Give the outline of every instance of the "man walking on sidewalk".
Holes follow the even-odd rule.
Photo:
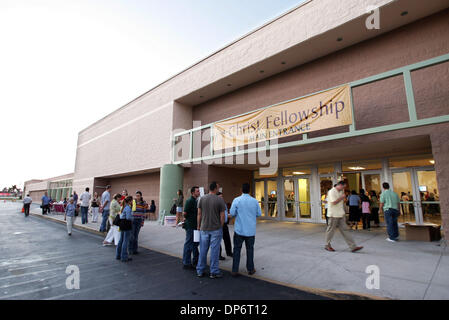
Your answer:
[[[197,277],[203,277],[207,263],[207,255],[210,247],[211,251],[210,258],[210,278],[222,278],[223,276],[219,269],[219,252],[222,239],[222,229],[224,222],[224,214],[226,205],[223,199],[217,196],[218,186],[216,182],[211,182],[209,189],[209,193],[199,199],[198,207],[197,228],[200,232],[200,258],[197,267]]]
[[[23,198],[24,211],[25,217],[29,216],[30,208],[31,202],[32,204],[32,199],[29,195],[28,193],[24,199]]]
[[[80,197],[81,203],[81,207],[80,205],[81,212],[82,224],[84,224],[88,223],[88,211],[89,205],[91,198],[91,196],[89,192],[89,188],[87,186],[85,190],[85,191]]]
[[[232,276],[238,276],[241,249],[243,242],[245,242],[247,258],[246,264],[247,270],[249,275],[253,275],[256,271],[254,267],[254,248],[257,218],[262,215],[261,208],[257,200],[249,195],[250,190],[250,186],[247,182],[242,185],[242,195],[234,199],[231,206],[230,213],[232,217],[236,217],[234,228],[234,247],[232,271]]]
[[[356,245],[351,235],[347,232],[348,228],[345,220],[345,216],[344,201],[346,197],[344,193],[345,185],[345,181],[339,181],[336,186],[329,190],[327,198],[328,198],[328,211],[329,223],[326,232],[326,241],[325,250],[333,252],[336,250],[331,247],[331,241],[337,228],[339,229],[346,242],[350,248],[353,253],[360,250],[364,247],[360,246],[356,246]]]
[[[400,201],[399,197],[395,192],[391,191],[388,183],[384,182],[382,186],[384,190],[381,194],[380,199],[380,211],[384,213],[385,219],[387,226],[388,237],[386,240],[391,242],[395,242],[399,240],[398,218],[400,213],[399,210],[399,205]]]
[[[110,192],[111,186],[107,185],[106,189],[103,193],[101,197],[102,217],[102,221],[99,232],[106,232],[106,224],[109,217],[109,213],[110,207],[111,197]]]

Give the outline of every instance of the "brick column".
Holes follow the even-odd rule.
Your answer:
[[[432,147],[432,152],[434,156],[438,187],[440,198],[441,215],[444,234],[446,241],[449,239],[449,142],[449,124],[442,125],[439,125],[430,135]]]

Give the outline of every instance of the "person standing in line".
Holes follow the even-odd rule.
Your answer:
[[[402,213],[406,218],[409,214],[409,203],[410,199],[409,198],[405,192],[401,192],[401,203]]]
[[[78,193],[77,195],[76,191],[73,192],[74,205],[77,206],[78,204]]]
[[[355,190],[352,190],[350,195],[348,199],[349,205],[349,218],[350,226],[351,228],[355,226],[355,230],[359,229],[358,228],[358,224],[360,220],[360,214],[361,200],[359,196],[356,192]]]
[[[124,199],[128,196],[128,191],[125,189],[124,188],[121,194],[121,197],[119,201],[120,205]]]
[[[47,192],[45,192],[43,197],[41,198],[42,204],[41,203],[42,211],[42,215],[45,215],[49,213],[50,211],[50,199]]]
[[[133,201],[133,205],[132,209],[133,217],[132,230],[129,244],[129,248],[130,254],[137,255],[138,253],[138,238],[140,230],[144,225],[145,216],[148,209],[148,204],[144,200],[142,196],[142,191],[136,191],[135,200]]]
[[[91,196],[89,192],[89,187],[85,187],[85,192],[81,194],[80,198],[81,202],[80,208],[81,214],[82,224],[84,224],[88,223],[88,213],[89,205],[91,198]]]
[[[200,253],[199,262],[197,266],[197,277],[203,277],[207,263],[207,255],[210,247],[211,250],[210,259],[210,278],[222,278],[223,276],[219,269],[219,251],[222,238],[222,229],[224,222],[224,214],[226,207],[224,200],[217,196],[218,188],[218,184],[215,182],[211,182],[209,188],[209,193],[201,197],[198,204],[197,226],[197,230],[200,230]]]
[[[400,213],[399,208],[400,200],[398,195],[394,192],[390,190],[389,183],[385,182],[382,185],[384,190],[381,194],[380,199],[380,211],[384,213],[385,221],[387,225],[387,229],[388,237],[386,240],[391,242],[395,242],[399,240],[399,236],[398,219]]]
[[[233,256],[232,249],[231,240],[230,238],[228,225],[229,221],[229,214],[227,205],[226,204],[225,215],[225,221],[223,225],[223,240],[225,244],[225,248],[226,254],[229,258]],[[220,249],[219,260],[225,260],[225,257],[222,256],[222,248],[220,243]],[[217,195],[224,200],[223,195],[221,192],[217,192]]]
[[[360,190],[361,205],[362,213],[362,217],[363,229],[366,230],[370,231],[370,218],[371,214],[370,201],[369,197],[366,194],[364,189]]]
[[[116,259],[125,262],[131,261],[133,259],[128,257],[128,253],[129,241],[131,236],[131,232],[132,226],[131,228],[124,228],[124,222],[121,222],[120,231],[120,239],[118,244],[116,248]],[[132,207],[133,200],[132,196],[127,196],[122,203],[122,210],[120,216],[120,220],[126,220],[132,224],[133,217],[132,210],[131,205]]]
[[[178,197],[173,199],[175,203],[176,207],[176,225],[178,225],[183,219],[182,220],[183,205],[184,199],[182,190],[178,190],[179,191],[177,193]]]
[[[151,200],[151,203],[149,209],[148,219],[151,220],[156,220],[155,211],[156,213],[156,208],[155,201],[153,200]]]
[[[76,217],[75,215],[76,207],[74,203],[74,199],[71,197],[67,206],[65,210],[64,219],[64,221],[66,221],[68,235],[71,236],[72,232],[73,225],[75,221]]]
[[[24,209],[24,213],[25,217],[27,217],[29,216],[30,208],[32,201],[32,199],[28,193],[25,198],[24,196],[23,203]]]
[[[232,270],[232,276],[238,276],[240,260],[241,249],[243,242],[245,242],[247,258],[246,265],[247,271],[249,275],[253,275],[257,271],[254,267],[254,248],[256,229],[257,217],[260,217],[262,214],[260,206],[257,200],[249,195],[250,190],[250,186],[247,182],[242,185],[242,195],[234,199],[231,206],[230,213],[232,217],[236,217],[234,228],[234,250]]]
[[[111,199],[110,201],[111,196],[110,194],[111,186],[107,185],[106,189],[103,193],[101,197],[102,218],[102,220],[101,225],[99,231],[101,232],[105,232],[106,230],[106,225],[109,215],[110,205]]]
[[[199,186],[195,186],[191,188],[191,197],[186,200],[184,208],[184,219],[183,229],[185,229],[186,235],[183,251],[183,257],[182,261],[184,269],[195,269],[198,263],[199,255],[198,247],[200,242],[194,242],[194,232],[197,228],[197,200],[200,195]],[[193,253],[193,259],[191,258]]]
[[[370,192],[370,199],[371,215],[371,219],[374,223],[374,227],[378,228],[380,223],[379,218],[379,203],[376,191],[372,190]]]
[[[121,207],[119,203],[121,196],[120,194],[115,194],[112,201],[111,200],[110,209],[109,220],[111,227],[106,237],[103,242],[103,246],[112,245],[112,241],[114,241],[114,243],[117,247],[120,237],[119,227],[113,224],[114,220],[119,213],[120,215],[121,209]]]
[[[351,236],[347,231],[348,227],[345,222],[345,218],[344,203],[346,197],[344,193],[345,185],[346,185],[344,181],[339,181],[336,186],[329,191],[327,196],[329,205],[328,210],[329,224],[326,230],[326,234],[325,241],[326,241],[325,250],[332,252],[336,251],[331,245],[331,241],[334,235],[336,229],[338,228],[352,252],[356,252],[362,249],[362,246],[357,246]]]
[[[97,223],[98,221],[99,210],[100,202],[97,192],[95,192],[91,203],[92,217],[92,221],[93,223]]]

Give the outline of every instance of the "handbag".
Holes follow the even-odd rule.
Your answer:
[[[117,214],[113,221],[113,225],[118,226],[120,226],[120,220],[121,222],[120,214]]]
[[[120,223],[119,227],[121,231],[127,231],[132,230],[132,221],[127,219],[120,219]]]

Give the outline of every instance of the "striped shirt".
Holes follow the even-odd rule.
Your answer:
[[[148,204],[144,201],[137,202],[135,199],[133,202],[133,217],[139,219],[144,219],[146,213],[148,208]]]

